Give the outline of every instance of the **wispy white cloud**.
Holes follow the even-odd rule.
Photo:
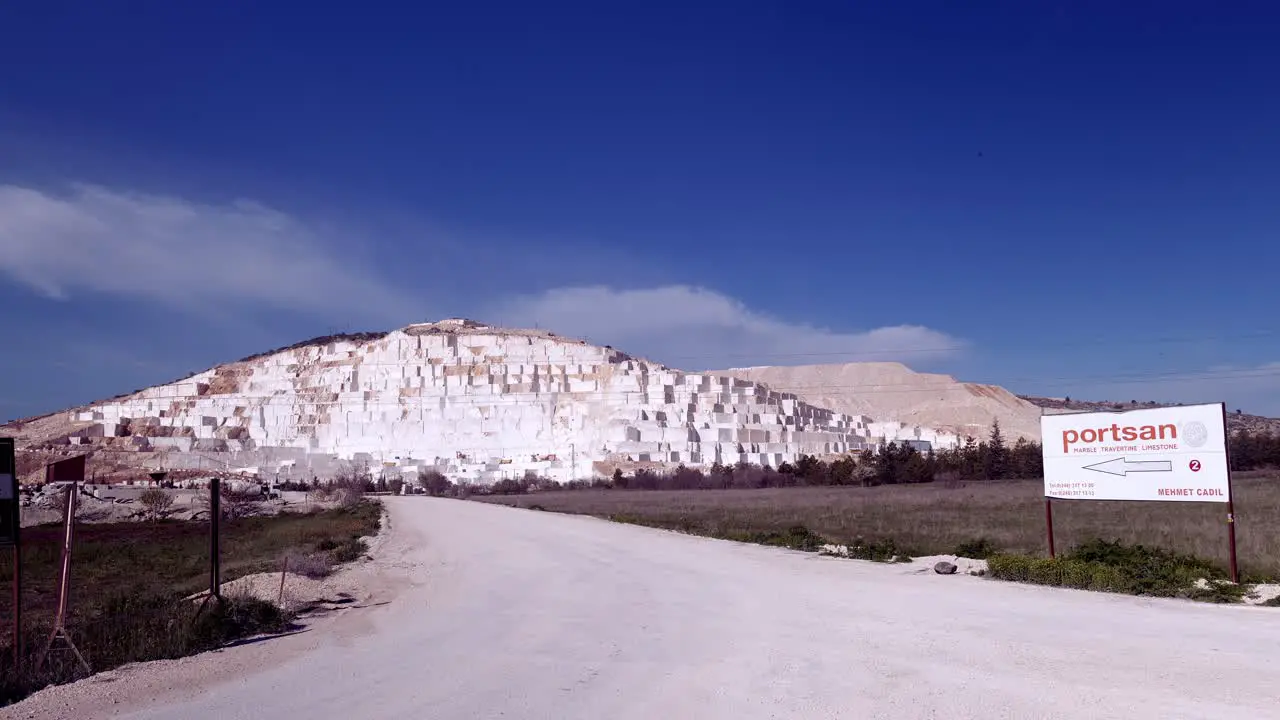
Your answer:
[[[60,194],[14,185],[0,185],[0,272],[49,298],[64,300],[82,293],[100,293],[158,302],[181,309],[201,312],[221,307],[264,307],[320,314],[336,312],[389,322],[415,317],[415,302],[406,294],[389,288],[374,275],[356,265],[342,251],[337,238],[327,237],[291,215],[248,200],[219,205],[199,203],[179,198],[117,190],[79,183]]]
[[[239,338],[247,325],[266,320],[277,310],[303,312],[326,322],[385,329],[434,316],[422,294],[392,282],[390,273],[357,264],[345,248],[361,241],[345,224],[340,232],[250,200],[219,204],[77,183],[60,192],[0,183],[0,273],[50,299],[77,301],[91,295],[130,298],[184,311],[227,319]],[[845,332],[772,317],[720,292],[686,285],[658,285],[637,289],[569,285],[532,294],[472,302],[474,281],[468,281],[471,293],[452,293],[451,305],[483,319],[512,326],[540,326],[691,369],[751,365],[885,360],[924,363],[953,357],[965,347],[965,342],[929,327],[902,325]],[[510,257],[485,269],[491,273],[528,272],[528,257]],[[461,282],[455,278],[441,277],[432,286]],[[589,268],[579,268],[572,275],[589,275]]]
[[[936,330],[914,325],[883,327],[857,332],[842,332],[779,319],[751,309],[731,297],[708,289],[681,285],[622,290],[601,286],[568,287],[503,301],[483,316],[505,325],[536,326],[644,355],[665,363],[689,369],[705,369],[762,364],[807,364],[861,361],[896,361],[922,363],[953,357],[966,347],[966,342]]]

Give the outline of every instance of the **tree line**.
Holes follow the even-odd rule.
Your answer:
[[[594,489],[647,490],[745,489],[811,486],[853,486],[870,487],[878,485],[1025,479],[1043,479],[1042,444],[1022,438],[1008,444],[996,420],[984,440],[970,438],[955,448],[921,451],[908,443],[891,442],[876,449],[827,461],[810,455],[802,455],[793,463],[785,462],[776,468],[752,464],[714,465],[706,470],[681,466],[665,472],[642,468],[629,474],[617,469],[611,477],[560,482],[532,474],[519,478],[506,478],[487,485],[451,480],[436,469],[424,469],[417,478],[417,491],[436,496],[463,497],[478,494],[521,494],[540,491]],[[1228,438],[1232,471],[1245,471],[1280,466],[1280,436],[1237,431]],[[404,480],[379,478],[366,471],[346,474],[337,481],[343,485],[360,485],[363,491],[401,493]],[[306,483],[282,483],[278,489],[313,489]]]
[[[1269,434],[1256,434],[1246,430],[1240,430],[1230,436],[1228,444],[1232,471],[1245,471],[1280,467],[1280,436]]]
[[[897,484],[1027,479],[1043,479],[1042,444],[1022,438],[1008,444],[996,420],[986,438],[980,441],[971,437],[955,448],[920,451],[908,443],[891,442],[876,449],[828,461],[802,454],[795,463],[783,463],[776,468],[751,464],[715,465],[706,470],[681,466],[666,472],[644,469],[628,474],[617,469],[611,477],[562,483],[536,476],[500,480],[488,486],[455,483],[435,470],[426,471],[419,480],[425,492],[435,495],[514,494],[553,490],[603,489],[636,490],[752,489],[809,486],[873,486]],[[1280,466],[1280,436],[1257,434],[1241,431],[1228,436],[1232,470],[1243,471]]]

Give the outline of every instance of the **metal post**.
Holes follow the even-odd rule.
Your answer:
[[[15,673],[19,672],[23,646],[21,603],[22,590],[21,583],[22,572],[20,543],[16,534],[13,546],[13,580],[12,584],[13,598],[13,615],[12,619],[13,631],[13,664]]]
[[[68,487],[68,496],[66,506],[66,516],[64,542],[59,580],[59,598],[56,614],[55,625],[61,627],[65,622],[69,591],[69,580],[71,555],[73,544],[74,519],[77,500],[77,484],[73,481]]]
[[[1053,527],[1052,500],[1050,497],[1045,497],[1045,510],[1047,537],[1049,556],[1052,559],[1056,557]]]
[[[11,438],[0,438],[0,482],[5,483],[6,487],[1,488],[7,496],[11,490],[12,495],[0,508],[0,513],[4,514],[0,521],[6,535],[5,540],[12,545],[12,560],[13,574],[11,579],[12,599],[13,664],[15,673],[19,671],[23,650],[21,607],[22,587],[21,544],[21,503],[22,491],[15,460],[15,441]]]
[[[287,555],[286,555],[283,561],[281,580],[277,606],[283,609],[283,598],[286,578],[288,570],[289,559]]]
[[[86,672],[91,673],[91,667],[71,639],[65,627],[69,594],[71,555],[73,546],[75,511],[77,502],[78,482],[73,479],[68,488],[68,496],[66,506],[65,532],[59,583],[59,599],[53,629],[44,648],[36,662],[35,671],[40,670],[55,640],[60,637],[64,640]]]
[[[210,483],[211,530],[210,535],[210,597],[221,600],[220,589],[221,584],[220,561],[220,522],[221,518],[220,499],[220,479],[214,478]]]
[[[1231,582],[1238,584],[1239,580],[1237,553],[1236,524],[1234,514],[1231,479],[1232,471],[1230,449],[1230,434],[1227,430],[1227,412],[1225,402],[1220,403],[1222,413],[1224,436],[1224,447],[1226,456],[1227,486],[1227,523],[1228,533],[1229,567]]]

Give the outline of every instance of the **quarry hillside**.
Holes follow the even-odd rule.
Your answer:
[[[174,480],[194,480],[217,472],[280,480],[312,480],[361,469],[412,479],[432,468],[456,481],[482,483],[532,474],[560,481],[606,477],[613,473],[748,463],[777,467],[805,455],[832,458],[895,442],[908,442],[921,450],[953,447],[969,436],[983,439],[997,419],[1007,439],[1038,439],[1040,413],[1091,409],[1052,399],[1019,397],[998,386],[959,382],[947,375],[917,373],[898,363],[879,362],[687,372],[603,346],[541,330],[498,328],[460,318],[385,331],[316,338],[214,367],[189,377],[70,410],[6,424],[0,432],[20,438],[19,473],[25,482],[38,481],[45,462],[88,451],[90,472],[103,481],[137,478],[140,470],[166,470]],[[1253,417],[1232,415],[1236,425]]]
[[[923,448],[955,445],[959,438],[927,427],[878,422],[870,415],[834,411],[757,382],[716,373],[679,371],[617,350],[538,330],[495,328],[466,319],[412,325],[395,331],[319,338],[218,366],[184,379],[63,412],[10,424],[5,430],[23,439],[27,474],[38,472],[38,456],[92,451],[101,473],[127,473],[131,467],[161,468],[182,473],[231,471],[286,480],[331,476],[359,465],[414,478],[422,469],[433,468],[456,480],[484,483],[531,473],[561,481],[606,476],[619,469],[701,467],[742,462],[776,466],[805,454],[827,458],[860,451],[890,441],[911,441]]]

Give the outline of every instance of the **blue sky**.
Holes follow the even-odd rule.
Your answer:
[[[0,359],[0,420],[120,393],[310,336],[456,316],[554,329],[691,369],[878,359],[1045,395],[1227,402],[1234,408],[1280,414],[1280,337],[1273,330],[1280,195],[1280,10],[1264,4],[1007,2],[803,3],[366,3],[344,7],[259,2],[109,4],[47,1],[0,9],[0,193],[0,296],[12,345]]]

